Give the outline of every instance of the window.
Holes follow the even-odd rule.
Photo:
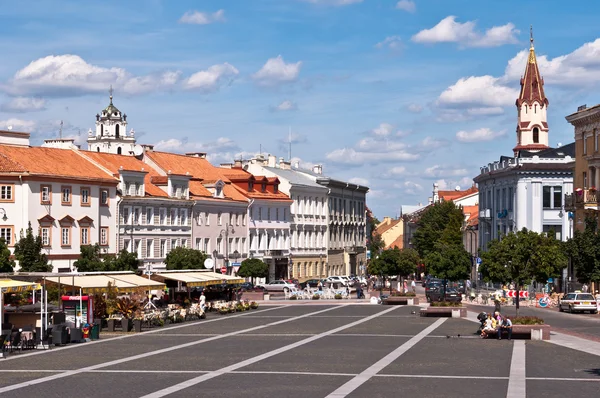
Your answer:
[[[153,225],[154,223],[154,208],[152,207],[147,207],[146,210],[146,224],[149,225]]]
[[[160,242],[160,257],[163,258],[166,256],[166,241],[165,239],[161,239]]]
[[[267,221],[271,221],[271,208],[269,207],[267,207]]]
[[[177,248],[178,244],[178,240],[176,239],[172,239],[171,242],[171,246],[170,250],[172,250],[176,248]]]
[[[562,187],[560,186],[556,186],[554,187],[553,188],[553,208],[560,208],[562,205],[563,196],[562,191]]]
[[[220,211],[218,214],[217,225],[220,225],[218,226],[222,225],[222,214]]]
[[[63,226],[61,228],[61,246],[70,246],[71,244],[71,227]]]
[[[180,219],[181,225],[186,226],[188,225],[188,213],[187,209],[180,209]]]
[[[583,138],[583,154],[586,155],[587,153],[587,138],[584,133],[582,136]]]
[[[71,205],[71,187],[69,186],[62,186],[61,189],[61,203],[64,205]]]
[[[80,190],[80,205],[83,206],[89,206],[91,205],[90,200],[90,188],[88,187],[81,187]]]
[[[241,215],[237,213],[235,215],[235,225],[238,226],[240,225],[240,221]]]
[[[243,214],[242,217],[242,226],[245,226],[246,224],[246,214]]]
[[[539,143],[539,130],[536,126],[533,130],[533,142],[535,143]]]
[[[594,130],[594,134],[595,146],[595,152],[598,152],[599,148],[598,136],[598,132],[595,128]]]
[[[218,253],[222,253],[222,238],[218,237],[220,238],[217,238],[217,245],[216,249]]]
[[[196,250],[202,250],[202,247],[201,247],[203,240],[202,238],[196,238],[195,247]]]
[[[90,233],[89,227],[85,226],[87,227],[81,227],[80,230],[80,244],[83,245],[88,245],[90,244],[89,237],[89,231]]]
[[[101,227],[100,230],[100,245],[104,246],[108,246],[109,244],[109,227]]]
[[[51,245],[51,227],[47,226],[42,226],[40,230],[42,242],[43,247],[50,247]]]
[[[166,225],[167,212],[165,208],[160,208],[159,213],[159,219],[160,225]]]
[[[187,239],[182,239],[181,242],[181,247],[187,248],[188,244]]]
[[[279,208],[274,209],[276,210],[275,219],[277,221],[279,221]]]
[[[562,186],[543,186],[543,208],[548,209],[556,209],[561,208],[563,195],[562,194]]]
[[[138,196],[142,196],[142,185],[138,183],[136,183],[134,184],[135,190],[135,194]]]
[[[513,210],[513,189],[514,188],[510,187],[508,189],[508,210],[511,211]]]
[[[129,239],[124,239],[123,242],[123,249],[131,253],[131,240]]]
[[[109,204],[109,193],[107,189],[101,189],[100,192],[100,205],[103,206],[108,206]]]
[[[287,210],[285,207],[283,210],[283,216],[282,220],[285,221],[287,220]]]
[[[241,243],[240,251],[243,253],[246,252],[246,238],[242,238]]]
[[[210,238],[204,238],[204,245],[202,249],[204,252],[205,253],[209,253],[210,251]]]
[[[150,239],[150,238],[146,240],[146,258],[153,258],[154,256],[154,239]]]
[[[233,226],[234,224],[233,218],[233,214],[231,211],[229,214],[229,225]]]
[[[125,224],[129,224],[130,222],[131,207],[123,207],[123,213],[122,211],[123,218],[122,223]]]
[[[258,220],[262,221],[262,207],[258,207]]]
[[[141,220],[141,216],[142,208],[140,207],[135,207],[133,213],[133,224],[135,225],[139,225]]]
[[[177,209],[176,208],[172,208],[170,214],[170,225],[177,225],[178,215]]]
[[[7,245],[11,246],[13,243],[13,232],[12,234],[13,226],[9,227],[3,226],[4,227],[0,227],[0,239],[4,239]]]
[[[550,232],[554,231],[554,236],[557,240],[561,240],[562,236],[562,225],[543,225],[543,231],[541,232],[548,234],[548,236],[551,236]]]
[[[584,188],[587,187],[587,172],[583,172],[583,184]]]
[[[137,257],[138,259],[142,258],[141,247],[141,240],[139,239],[135,239],[133,242],[133,252],[137,254]]]
[[[0,201],[5,202],[14,202],[13,192],[14,188],[14,184],[4,184],[0,185]]]
[[[40,190],[40,198],[41,204],[51,204],[51,186],[49,185],[41,185]]]

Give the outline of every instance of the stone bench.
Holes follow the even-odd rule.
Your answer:
[[[416,297],[398,296],[397,296],[391,296],[382,300],[382,304],[385,305],[418,305],[420,300]]]
[[[550,333],[551,329],[550,325],[512,325],[512,339],[520,339],[543,340],[550,340]],[[487,334],[492,338],[497,338],[497,331],[492,331]],[[502,337],[507,339],[508,335],[508,331],[503,331]]]
[[[420,316],[425,317],[441,317],[464,318],[467,316],[467,309],[464,307],[429,307],[425,308],[421,308],[420,312]]]

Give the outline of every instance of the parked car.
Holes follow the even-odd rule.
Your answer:
[[[560,300],[559,305],[559,311],[568,311],[571,313],[578,311],[582,312],[589,311],[594,314],[598,314],[597,303],[595,297],[589,293],[568,293]]]
[[[256,286],[251,282],[245,282],[241,284],[240,283],[239,288],[243,291],[249,291],[257,289],[263,289],[263,287],[259,285],[256,285]]]
[[[341,286],[346,286],[348,285],[348,281],[345,277],[339,276],[330,276],[327,278],[327,282],[332,283],[337,283],[343,285]]]
[[[323,286],[325,284],[325,280],[315,279],[310,279],[303,282],[299,283],[299,287],[302,289],[305,289],[308,283],[309,285],[310,283],[310,288],[317,288],[319,281],[322,281]]]
[[[430,290],[426,292],[426,298],[428,302],[435,301],[441,301],[444,296],[443,291],[444,290],[442,286],[435,288]],[[462,297],[458,290],[454,288],[447,288],[445,294],[445,301],[458,302],[462,302]]]
[[[284,280],[276,280],[266,284],[260,285],[259,286],[263,287],[266,291],[273,292],[278,292],[276,291],[283,292],[289,290],[293,288],[297,288],[297,286]]]

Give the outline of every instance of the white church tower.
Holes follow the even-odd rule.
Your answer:
[[[518,112],[518,122],[516,130],[517,134],[517,145],[513,150],[515,156],[518,156],[519,151],[524,150],[531,152],[536,152],[549,148],[549,130],[547,120],[547,109],[549,102],[544,93],[544,82],[539,72],[533,42],[533,34],[530,30],[530,49],[524,74],[520,82],[521,88],[519,97],[516,101],[516,105]]]
[[[101,113],[96,115],[96,129],[95,133],[90,129],[88,133],[88,150],[92,151],[128,155],[134,155],[136,151],[135,139],[133,128],[127,135],[127,115],[123,113],[113,105],[113,91],[112,86],[109,91],[110,95],[110,103]]]

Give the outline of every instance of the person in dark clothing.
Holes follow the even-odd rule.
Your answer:
[[[354,286],[356,290],[357,295],[357,299],[360,299],[364,297],[363,294],[362,290],[362,286],[360,282],[361,281],[356,280],[354,284]]]

